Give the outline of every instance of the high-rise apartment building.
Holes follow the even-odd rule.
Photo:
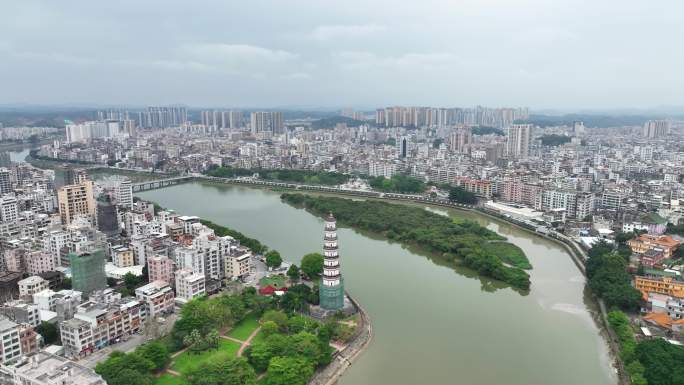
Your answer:
[[[668,135],[670,131],[670,121],[664,120],[650,120],[644,123],[643,130],[643,136],[647,138],[653,139],[662,137]]]
[[[524,159],[529,157],[529,153],[531,137],[532,125],[530,124],[511,124],[506,130],[506,144],[507,156],[518,159]]]
[[[405,136],[402,136],[397,139],[396,143],[397,147],[397,156],[399,159],[403,159],[408,157],[409,155],[409,138]]]
[[[3,223],[8,223],[16,221],[18,217],[19,208],[17,199],[12,195],[7,195],[0,198],[0,221]]]
[[[66,125],[66,135],[68,143],[81,142],[85,142],[92,139],[97,139],[117,137],[128,133],[121,129],[123,128],[119,121],[109,120],[104,120],[102,121],[92,121],[76,124],[71,123]]]
[[[6,194],[12,192],[11,173],[9,169],[5,168],[0,168],[0,194]]]
[[[258,111],[256,112],[252,112],[250,117],[251,125],[251,130],[254,134],[262,132],[270,132],[274,134],[278,134],[283,132],[284,127],[283,122],[282,112],[270,112]]]
[[[171,107],[148,107],[146,111],[139,113],[138,120],[140,126],[147,128],[161,128],[181,126],[187,122],[187,111],[185,107],[175,106]]]
[[[91,220],[95,218],[96,210],[93,188],[93,182],[89,180],[85,180],[78,184],[67,185],[60,188],[57,193],[59,213],[63,224],[68,225],[78,216],[84,216]]]

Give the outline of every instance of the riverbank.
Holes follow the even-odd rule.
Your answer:
[[[352,339],[333,359],[333,361],[324,368],[316,372],[313,378],[307,383],[310,385],[334,385],[344,373],[359,357],[367,348],[373,336],[373,331],[371,322],[369,317],[363,308],[347,293],[348,297],[358,311],[360,316],[360,321],[355,335]]]
[[[616,385],[617,379],[606,344],[592,318],[596,315],[580,274],[565,250],[557,244],[476,212],[460,214],[451,210],[432,210],[455,218],[466,217],[504,236],[525,251],[533,266],[533,290],[524,296],[489,279],[479,279],[466,268],[451,268],[408,247],[344,227],[339,228],[341,263],[347,289],[372,319],[373,340],[356,361],[344,371],[338,385],[371,385],[382,383],[409,385],[419,383],[428,378],[437,383],[449,383],[459,377],[459,382],[496,385],[505,377],[511,385],[547,385],[550,377],[558,385],[574,385],[581,383],[596,385]],[[249,186],[199,183],[195,182],[137,193],[138,197],[156,201],[176,212],[194,214],[232,228],[260,240],[279,251],[284,258],[298,264],[300,256],[320,249],[321,218],[283,203],[278,193]],[[420,203],[406,201],[405,204],[429,207]],[[506,314],[506,322],[501,322],[501,314]],[[450,365],[440,364],[447,357]]]

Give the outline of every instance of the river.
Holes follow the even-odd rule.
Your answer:
[[[338,230],[341,264],[347,290],[365,308],[373,323],[374,337],[368,349],[338,382],[342,385],[426,384],[493,385],[607,385],[616,383],[607,347],[593,319],[584,291],[585,280],[564,250],[554,243],[502,222],[494,221],[475,213],[437,209],[446,215],[471,218],[506,237],[525,251],[535,269],[531,272],[532,290],[525,296],[509,288],[478,277],[471,272],[442,266],[419,254],[399,245],[345,228]],[[136,194],[183,214],[196,215],[236,229],[278,250],[288,260],[298,263],[302,255],[322,250],[323,221],[304,211],[282,203],[277,192],[238,186],[225,186],[191,183]]]

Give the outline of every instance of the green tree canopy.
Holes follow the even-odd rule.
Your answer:
[[[267,385],[305,385],[309,379],[313,374],[314,370],[313,365],[304,358],[286,357],[275,357],[271,359],[268,367],[267,376]]]
[[[279,252],[278,252],[274,250],[271,250],[267,252],[265,256],[266,264],[269,268],[275,268],[279,267],[282,263],[282,258]]]
[[[304,255],[301,261],[301,269],[303,273],[312,280],[316,279],[322,274],[323,270],[323,266],[324,256],[319,253],[311,253]]]

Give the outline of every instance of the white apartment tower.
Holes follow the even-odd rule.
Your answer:
[[[529,151],[531,138],[532,124],[511,124],[506,130],[507,139],[506,144],[507,155],[512,158],[519,159],[525,159],[529,157]]]

